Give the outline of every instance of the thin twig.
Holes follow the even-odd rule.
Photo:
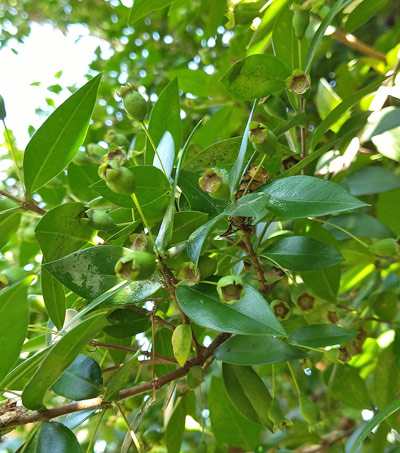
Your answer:
[[[265,280],[263,270],[262,272],[261,266],[256,256],[251,242],[250,237],[248,232],[244,231],[244,242],[248,253],[251,260],[253,264],[254,270],[255,270],[260,287],[259,291],[268,294],[270,290]]]
[[[35,212],[41,215],[47,214],[45,210],[39,207],[34,203],[29,201],[25,201],[18,198],[2,190],[0,190],[0,195],[1,195],[12,200],[21,205],[21,207],[27,210]]]
[[[170,323],[162,318],[156,315],[153,315],[155,324],[156,323],[162,325],[166,327],[171,330],[174,330],[174,326]],[[123,308],[128,308],[145,315],[148,316],[152,313],[150,311],[135,305],[127,305]]]

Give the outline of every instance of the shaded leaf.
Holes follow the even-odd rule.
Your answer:
[[[108,383],[106,389],[103,399],[103,401],[110,401],[118,399],[119,391],[128,385],[129,380],[132,372],[134,368],[138,366],[138,361],[136,355],[132,356],[124,364],[113,376]]]
[[[295,330],[290,334],[289,339],[290,343],[306,347],[317,348],[341,344],[354,338],[358,335],[357,331],[345,329],[335,325],[329,324],[315,324],[313,325],[301,327]]]
[[[57,329],[61,329],[64,322],[66,309],[65,296],[64,290],[62,285],[52,274],[48,272],[46,268],[42,265],[41,272],[41,281],[42,293],[47,312],[51,320]]]
[[[400,178],[387,168],[375,166],[368,166],[360,169],[346,177],[342,182],[343,186],[347,188],[352,195],[356,196],[380,193],[393,190],[400,188]],[[399,116],[400,114],[400,107],[399,109]]]

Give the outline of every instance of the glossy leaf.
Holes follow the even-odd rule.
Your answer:
[[[263,254],[271,259],[282,267],[295,271],[302,271],[322,269],[339,263],[344,260],[341,254],[335,249],[322,242],[306,237],[300,236],[291,236],[277,241],[264,250]]]
[[[34,277],[29,277],[19,282],[0,291],[0,348],[1,352],[0,369],[0,380],[2,380],[11,369],[18,358],[26,336],[29,322],[29,309],[27,299],[27,288]]]
[[[205,223],[194,231],[189,237],[187,245],[187,251],[188,255],[194,264],[197,266],[198,261],[205,243],[207,239],[211,234],[217,227],[219,223],[224,219],[224,215],[222,214],[217,215],[217,216]]]
[[[42,293],[47,312],[54,325],[60,330],[64,322],[66,309],[65,296],[64,290],[62,284],[50,273],[48,271],[45,266],[42,266],[41,271],[41,281]]]
[[[208,218],[208,214],[202,212],[196,211],[183,211],[175,213],[174,218],[174,223],[170,245],[171,246],[177,245],[186,242],[191,234],[198,228],[204,224]]]
[[[253,192],[244,196],[237,201],[227,206],[224,211],[225,214],[231,216],[257,217],[264,212],[267,206],[270,198],[269,194],[261,192]]]
[[[371,166],[360,169],[346,177],[342,182],[343,186],[347,188],[352,195],[357,196],[386,192],[400,188],[400,178],[387,168],[375,166]],[[399,116],[400,114],[400,108],[399,110]]]
[[[106,391],[103,398],[103,401],[111,401],[117,399],[119,394],[119,391],[128,385],[129,380],[134,368],[138,366],[138,361],[136,355],[127,360],[121,368],[117,370],[117,371],[110,380],[107,385]]]
[[[93,184],[98,180],[98,166],[94,164],[77,165],[73,162],[71,162],[68,167],[67,172],[67,177],[69,186],[72,193],[74,195],[81,201],[88,201],[97,197],[97,193],[89,187]]]
[[[49,117],[36,132],[27,145],[24,155],[24,173],[26,189],[30,193],[34,192],[56,176],[67,166],[83,143],[95,103],[101,75],[97,75],[71,96],[59,107]]]
[[[210,418],[212,429],[217,441],[222,444],[227,444],[233,447],[237,447],[249,451],[253,451],[258,444],[261,426],[250,421],[240,414],[230,400],[222,380],[216,376],[212,376],[208,399],[209,401]]]
[[[167,130],[162,137],[157,147],[157,156],[155,153],[153,161],[153,166],[159,169],[164,173],[167,178],[170,178],[175,158],[175,147],[173,138],[170,132]]]
[[[174,357],[172,343],[172,331],[165,327],[156,330],[154,345],[156,353],[165,356],[169,357],[174,360]],[[161,376],[170,372],[176,369],[177,365],[171,364],[172,365],[163,364],[159,364],[155,366],[155,371],[157,376]]]
[[[213,286],[203,284],[192,287],[179,287],[177,290],[177,296],[179,304],[186,315],[196,323],[204,327],[210,328],[214,330],[233,333],[240,333],[246,335],[272,335],[285,336],[286,334],[284,330],[273,314],[268,304],[261,294],[250,285],[246,284],[244,297],[238,302],[234,304],[224,304],[220,302],[219,297]]]
[[[69,331],[54,345],[45,358],[38,369],[25,388],[22,394],[22,399],[23,405],[29,409],[43,409],[43,399],[47,391],[69,366],[78,355],[87,343],[106,325],[105,313],[97,313],[79,323]]]
[[[18,229],[20,223],[21,217],[21,212],[18,210],[14,210],[11,212],[7,212],[7,210],[18,207],[18,204],[8,199],[2,199],[0,202],[0,250],[6,245],[11,237]]]
[[[146,330],[152,326],[148,316],[145,314],[140,313],[133,310],[125,309],[117,309],[107,316],[107,318],[109,325],[103,329],[107,334],[114,338],[124,338],[129,336],[133,336]]]
[[[158,147],[164,134],[168,131],[172,136],[174,144],[174,156],[176,156],[181,146],[183,133],[182,128],[182,122],[180,116],[180,102],[178,84],[177,78],[174,78],[164,89],[161,93],[156,103],[151,110],[148,129],[154,143],[156,147]],[[154,151],[149,141],[147,141],[146,147],[145,164],[152,164],[154,157]]]
[[[83,204],[79,203],[66,203],[47,212],[40,220],[36,226],[35,233],[44,255],[47,261],[55,260],[75,251],[90,241],[94,233],[92,229],[81,224],[79,220],[79,215],[83,212],[84,208]]]
[[[272,430],[273,425],[268,416],[268,411],[271,401],[271,395],[262,380],[252,367],[233,365],[227,363],[223,363],[222,368],[224,383],[228,394],[232,402],[241,414],[251,421],[265,426]]]
[[[252,100],[273,94],[285,88],[285,79],[290,76],[290,71],[284,63],[275,56],[262,54],[256,54],[247,57],[235,63],[223,76],[220,80],[223,85],[229,94],[240,100]]]
[[[315,103],[319,114],[322,120],[326,118],[341,102],[342,100],[338,94],[334,90],[331,86],[326,79],[322,78],[319,81],[317,91]],[[349,112],[345,112],[336,122],[330,125],[330,129],[334,132],[337,133],[342,125],[347,121],[350,116]]]
[[[334,237],[338,240],[342,240],[349,239],[350,236],[344,231],[347,231],[353,235],[359,237],[368,237],[381,239],[394,236],[390,229],[384,224],[375,218],[363,213],[353,213],[349,214],[345,214],[332,217],[329,220],[329,224],[324,225],[327,230],[331,232]],[[331,225],[335,225],[341,228],[340,230]]]
[[[101,392],[103,382],[101,369],[97,362],[90,357],[80,353],[59,378],[52,386],[51,389],[57,394],[73,400],[81,400],[98,396]]]
[[[23,452],[30,453],[48,453],[50,450],[59,453],[82,453],[82,450],[76,437],[73,432],[61,423],[52,421],[50,422],[45,422],[41,427],[27,447]]]
[[[119,258],[130,251],[130,250],[115,246],[96,246],[85,249],[76,252],[58,260],[47,263],[44,266],[55,278],[68,288],[87,300],[93,300],[122,281],[124,281],[115,275],[115,265]],[[128,286],[124,288],[118,297],[126,299],[126,304],[141,300],[137,297],[147,297],[158,289],[161,285],[155,276],[154,279],[130,282]]]
[[[340,186],[332,182],[309,176],[303,176],[299,175],[275,180],[269,184],[262,188],[262,192],[269,194],[271,198],[269,202],[268,209],[276,215],[286,218],[305,218],[311,216],[319,216],[355,209],[366,206],[366,204],[355,198]]]
[[[333,345],[339,345],[354,338],[358,335],[357,331],[345,329],[335,325],[329,324],[313,324],[313,325],[301,327],[295,330],[290,334],[289,339],[290,343],[306,347],[317,348]]]
[[[341,267],[339,263],[338,265],[327,267],[327,268],[310,271],[304,271],[300,272],[300,275],[307,287],[309,287],[314,294],[319,297],[326,300],[332,301],[336,300],[339,288],[341,276]]]
[[[214,356],[219,360],[233,364],[242,365],[269,364],[301,359],[307,356],[302,350],[272,336],[260,335],[236,335],[230,338],[217,349]]]
[[[132,25],[142,18],[147,16],[152,12],[166,7],[170,5],[175,0],[134,0],[132,7],[130,11],[129,17],[128,21],[129,25]]]

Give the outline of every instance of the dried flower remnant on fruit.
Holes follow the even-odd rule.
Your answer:
[[[339,351],[338,360],[343,363],[348,362],[351,358],[351,356],[347,349],[345,347],[341,347],[337,350]]]
[[[110,151],[102,157],[101,162],[106,163],[114,164],[114,166],[121,166],[125,164],[127,160],[127,159],[125,151],[119,148],[117,148],[111,151]]]
[[[258,188],[264,185],[268,181],[270,177],[268,173],[263,166],[256,165],[252,165],[247,171],[243,177],[236,195],[236,200],[240,199],[243,195],[247,187],[246,194],[254,191]],[[249,182],[252,181],[249,186]]]
[[[286,79],[286,85],[289,90],[297,94],[302,95],[306,94],[309,90],[311,85],[311,80],[309,76],[303,71],[297,69],[293,71],[291,76]]]
[[[182,266],[177,276],[178,279],[185,282],[186,284],[190,286],[198,284],[200,282],[201,274],[199,269],[191,262],[187,262],[182,265]]]
[[[298,163],[300,159],[298,157],[291,155],[293,156],[289,156],[282,159],[281,164],[283,169],[286,170],[290,169],[291,168]]]
[[[302,292],[304,293],[299,294],[296,299],[296,303],[301,310],[305,312],[313,310],[315,302],[315,298],[310,294],[306,292]]]
[[[221,174],[218,170],[210,169],[206,169],[202,177],[200,177],[198,182],[201,190],[209,194],[212,198],[219,199],[228,199],[230,194],[229,187],[227,183],[223,178]]]
[[[270,307],[277,318],[281,320],[287,320],[290,316],[290,307],[288,303],[284,301],[277,300],[273,300],[275,301],[271,302]]]
[[[244,295],[245,290],[243,281],[239,276],[230,275],[221,278],[218,282],[217,287],[217,291],[219,295],[221,302],[231,304],[238,302]]]
[[[337,324],[339,322],[339,318],[337,313],[338,312],[329,310],[327,313],[327,318],[329,322],[333,324]]]
[[[249,140],[252,144],[255,150],[263,154],[267,154],[270,156],[275,152],[277,144],[277,140],[275,136],[271,130],[267,127],[257,122],[253,121],[250,124]]]
[[[156,267],[155,256],[147,252],[135,251],[127,254],[119,259],[115,266],[116,275],[127,280],[137,281],[138,280],[144,280],[150,277],[154,272]]]

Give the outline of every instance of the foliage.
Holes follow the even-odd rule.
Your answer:
[[[85,86],[70,88],[71,96],[48,116],[22,153],[6,128],[6,107],[0,102],[6,154],[14,163],[0,183],[0,369],[2,450],[7,451],[106,451],[197,452],[272,451],[393,452],[399,449],[400,328],[399,309],[400,162],[399,67],[400,15],[397,1],[204,1],[135,0],[131,9],[122,2],[67,1],[39,2],[5,0],[0,6],[3,22],[0,44],[28,36],[31,21],[48,22],[67,32],[69,24],[81,23],[113,48],[108,60],[97,49]],[[64,86],[47,87],[55,100]],[[124,93],[132,97],[123,104]]]

